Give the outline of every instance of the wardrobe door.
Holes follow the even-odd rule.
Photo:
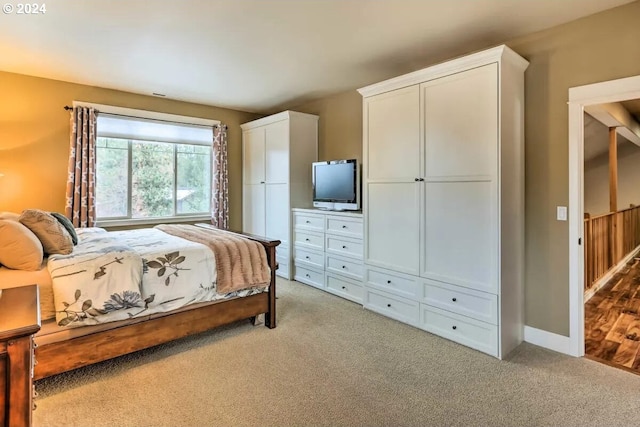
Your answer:
[[[266,235],[265,206],[265,184],[252,184],[243,186],[243,232],[264,236]]]
[[[420,273],[424,277],[490,292],[497,292],[498,244],[498,203],[497,194],[498,162],[498,65],[494,63],[423,83],[421,87],[421,97],[424,126],[425,160],[424,210],[423,221],[424,238],[421,252]]]
[[[290,217],[289,188],[288,184],[266,184],[265,187],[266,194],[265,209],[266,229],[264,235],[270,238],[280,240],[282,245],[288,247]]]
[[[243,132],[243,184],[259,184],[265,181],[265,132],[264,127],[254,128]]]
[[[364,188],[365,262],[372,265],[389,268],[407,273],[418,274],[419,270],[420,200],[421,172],[422,166],[421,162],[419,85],[409,87],[367,98],[364,104],[364,142]]]
[[[289,121],[285,120],[265,126],[265,181],[270,184],[283,184],[289,182]]]

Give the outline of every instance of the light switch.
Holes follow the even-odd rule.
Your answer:
[[[567,207],[565,206],[557,206],[557,220],[562,221],[566,221],[567,219]]]

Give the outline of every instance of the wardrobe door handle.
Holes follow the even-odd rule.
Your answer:
[[[420,180],[420,178],[414,178],[415,183],[416,182],[419,182]]]

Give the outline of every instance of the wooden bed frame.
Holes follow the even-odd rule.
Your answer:
[[[269,266],[271,270],[270,283],[268,292],[245,297],[222,301],[191,309],[163,315],[139,322],[70,339],[38,346],[35,350],[35,358],[37,362],[34,368],[34,378],[39,379],[85,366],[209,330],[216,327],[244,319],[252,318],[255,322],[256,317],[265,314],[265,326],[271,329],[276,327],[276,285],[275,272],[277,268],[276,257],[276,248],[281,242],[277,240],[269,240],[260,236],[238,233],[262,244],[266,252]],[[196,224],[202,227],[213,227],[206,224]]]

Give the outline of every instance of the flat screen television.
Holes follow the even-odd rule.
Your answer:
[[[335,210],[360,210],[360,169],[357,159],[349,159],[345,160],[337,160],[318,162],[312,163],[313,206],[320,209]]]

